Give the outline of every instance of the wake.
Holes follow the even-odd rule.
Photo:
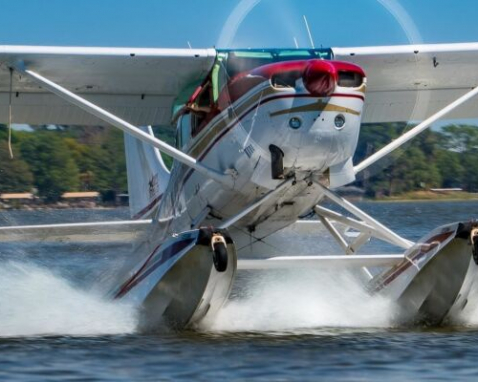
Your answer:
[[[0,337],[29,336],[51,336],[56,335],[89,336],[133,333],[137,324],[137,319],[135,311],[132,307],[124,304],[104,300],[98,293],[85,291],[71,285],[69,281],[44,268],[29,263],[10,261],[0,265]]]
[[[285,334],[315,332],[319,328],[384,329],[392,327],[397,310],[392,301],[368,294],[354,276],[346,271],[335,272],[313,271],[298,271],[252,274],[236,279],[237,295],[231,298],[215,318],[204,320],[199,330],[209,332],[272,332]],[[87,291],[75,286],[68,280],[43,267],[25,262],[9,261],[0,265],[0,337],[39,336],[93,336],[137,333],[138,329],[138,314],[134,307],[124,303],[105,300],[99,291]],[[455,324],[462,327],[478,327],[478,283],[470,293],[470,302],[456,320]]]
[[[215,331],[289,331],[297,329],[314,329],[322,327],[355,328],[383,328],[390,327],[395,313],[395,309],[392,302],[382,298],[372,297],[365,291],[361,283],[349,273],[345,271],[331,273],[311,271],[299,272],[295,271],[272,275],[260,274],[258,279],[249,281],[243,297],[231,300],[218,315],[216,319],[205,323],[204,329]]]
[[[332,272],[307,270],[301,272],[293,271],[276,274],[256,274],[254,279],[247,280],[246,284],[239,297],[231,299],[213,320],[206,320],[200,328],[208,332],[282,332],[286,334],[297,333],[316,333],[318,329],[329,329],[333,328],[359,330],[368,329],[386,329],[400,327],[397,320],[400,315],[399,307],[391,300],[383,297],[370,295],[359,280],[346,270]],[[476,282],[470,292],[468,304],[456,317],[451,317],[447,324],[457,328],[478,328],[478,282]],[[478,280],[478,270],[475,278]]]

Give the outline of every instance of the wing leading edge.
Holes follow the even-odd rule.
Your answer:
[[[8,121],[9,79],[9,68],[22,61],[31,69],[128,121],[136,125],[170,125],[173,104],[177,98],[187,97],[212,68],[216,55],[215,49],[94,48],[74,47],[0,46],[0,123]],[[363,122],[380,122],[422,120],[458,98],[472,88],[478,85],[478,43],[370,47],[332,48],[335,59],[356,63],[365,69],[368,79],[365,108]],[[42,89],[30,80],[15,73],[13,77],[13,121],[17,123],[38,124],[103,125],[103,122]],[[478,106],[472,101],[454,111],[448,118],[478,118]]]
[[[213,65],[216,55],[215,49],[171,49],[123,48],[51,47],[21,46],[0,46],[0,122],[6,122],[8,118],[8,111],[10,76],[9,67],[14,67],[21,61],[30,69],[82,96],[135,125],[170,125],[172,108],[176,98],[188,97],[198,83],[202,81]],[[17,123],[38,124],[103,125],[103,122],[41,88],[29,79],[14,73],[13,78],[13,98],[12,102],[13,122]]]
[[[422,120],[435,113],[478,85],[478,43],[461,43],[459,44],[437,44],[394,46],[342,48],[332,48],[335,59],[354,63],[362,67],[367,75],[367,84],[366,101],[363,118],[363,122],[384,122],[418,120]],[[450,119],[467,118],[478,118],[478,109],[475,101],[471,101],[457,109],[446,117]]]

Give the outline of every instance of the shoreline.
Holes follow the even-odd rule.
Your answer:
[[[115,209],[128,208],[128,205],[106,205],[78,204],[66,204],[62,203],[61,205],[49,204],[37,204],[33,205],[29,204],[19,204],[14,206],[4,205],[0,205],[0,212],[13,211],[33,211],[56,210],[67,210],[74,209],[85,210],[89,209],[94,210],[111,210]]]
[[[403,203],[418,202],[457,202],[478,201],[478,193],[457,192],[449,193],[437,193],[425,191],[419,191],[390,197],[362,198],[350,197],[344,196],[345,198],[354,202],[394,203],[399,202]],[[57,204],[24,204],[10,205],[0,204],[0,212],[19,210],[30,211],[54,210],[77,209],[108,210],[128,208],[128,204],[110,205],[101,205],[90,203],[59,203]]]
[[[362,199],[365,201],[384,202],[447,202],[457,201],[455,202],[464,201],[478,201],[478,193],[471,193],[462,191],[446,192],[419,191],[415,191],[400,195],[388,197],[366,198]]]

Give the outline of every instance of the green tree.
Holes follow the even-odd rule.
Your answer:
[[[448,167],[447,175],[449,185],[452,179],[457,179],[453,184],[461,187],[467,191],[472,192],[478,191],[478,168],[476,164],[478,160],[478,127],[467,125],[454,125],[445,126],[440,133],[440,142],[444,151],[449,152],[446,155],[447,159],[454,160],[442,165]]]
[[[453,151],[461,153],[465,153],[473,150],[478,148],[478,127],[474,126],[464,125],[458,125],[454,124],[443,127],[440,134],[441,144],[442,147]]]
[[[478,192],[478,171],[477,167],[478,159],[478,149],[473,149],[460,154],[461,160],[460,162],[463,168],[462,184],[462,188],[469,192]]]
[[[114,191],[116,193],[128,190],[127,189],[127,179],[126,164],[124,144],[124,137],[122,132],[116,129],[111,128],[107,132],[104,142],[101,147],[104,154],[102,159],[100,162],[102,170],[108,180],[108,190]]]
[[[34,176],[34,183],[38,191],[40,196],[44,197],[49,201],[56,201],[64,192],[69,191],[77,190],[79,186],[79,171],[71,152],[58,132],[52,131],[40,131],[31,134],[23,140],[20,145],[21,152],[23,159],[29,164],[30,169]]]
[[[461,154],[457,152],[451,151],[446,149],[442,149],[437,152],[436,159],[436,166],[439,170],[442,181],[441,186],[445,188],[458,188],[463,187],[463,178],[465,174],[465,170],[461,162]]]
[[[167,126],[154,126],[153,130],[156,137],[173,146],[177,145],[176,144],[176,137],[174,128]],[[161,153],[162,158],[167,168],[171,169],[173,162],[173,158],[166,154]]]
[[[16,155],[12,158],[10,158],[10,154],[8,149],[6,140],[0,140],[0,193],[19,192],[25,192],[30,191],[33,187],[33,176],[29,169],[28,164]],[[14,152],[18,152],[17,151],[14,147]]]
[[[426,131],[404,146],[382,159],[363,173],[358,185],[364,187],[368,196],[374,196],[383,194],[389,196],[419,189],[440,186],[442,177],[440,172],[435,162],[435,158],[440,140],[436,133],[430,131]],[[353,163],[358,163],[397,138],[405,132],[407,128],[406,123],[385,123],[383,124],[368,124],[362,126],[358,147]]]
[[[89,190],[102,191],[109,188],[109,174],[104,172],[102,164],[105,160],[105,154],[101,147],[95,145],[89,146],[85,144],[82,144],[76,139],[70,137],[63,139],[69,149],[76,164],[79,170],[80,186],[81,190]]]
[[[80,173],[81,190],[93,190],[101,192],[103,195],[125,191],[127,189],[126,166],[124,150],[124,146],[123,133],[112,128],[96,128],[92,127],[90,131],[88,128],[75,128],[69,129],[69,136],[64,140],[72,154]]]

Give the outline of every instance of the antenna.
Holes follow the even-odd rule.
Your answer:
[[[296,48],[299,49],[298,41],[297,41],[296,37],[293,37],[293,38],[295,45]]]
[[[187,41],[187,43],[190,49],[192,49],[192,47],[189,41]]]
[[[315,47],[311,33],[307,20],[306,16],[304,14],[303,17],[308,34],[312,48],[315,49]]]

